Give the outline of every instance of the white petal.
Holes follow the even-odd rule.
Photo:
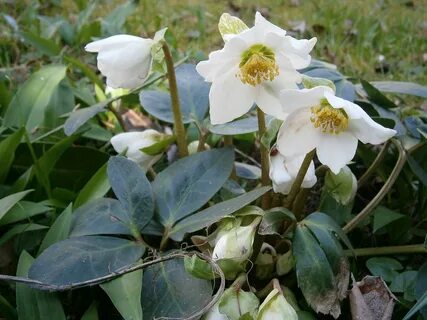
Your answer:
[[[356,152],[358,140],[351,134],[347,132],[342,132],[336,135],[327,134],[322,134],[318,147],[316,152],[319,160],[322,164],[327,165],[334,174],[338,174],[343,167],[350,161],[352,160]]]
[[[221,124],[229,122],[243,115],[248,112],[254,103],[255,95],[257,90],[251,86],[243,84],[237,76],[238,69],[235,68],[230,70],[222,77],[215,80],[212,84],[209,95],[210,103],[210,119],[212,124]]]
[[[335,108],[343,108],[349,118],[349,126],[348,131],[350,132],[363,143],[380,144],[386,141],[395,135],[396,131],[392,129],[386,128],[376,122],[358,105],[346,100],[339,98],[332,94],[328,93],[325,96],[330,104]]]
[[[281,103],[284,110],[290,113],[301,108],[308,108],[319,105],[320,101],[325,96],[325,92],[334,92],[331,88],[324,86],[318,86],[310,89],[292,90],[293,89],[286,90],[282,90],[280,96]]]
[[[285,163],[287,170],[293,179],[295,179],[304,160],[305,156],[306,155],[300,155],[295,157],[287,158],[285,159]],[[303,188],[311,188],[317,181],[316,175],[315,174],[315,170],[314,163],[315,162],[311,161],[309,167],[305,176],[304,177],[302,185]]]
[[[103,49],[106,48],[119,48],[124,45],[129,43],[136,42],[141,40],[145,40],[145,39],[135,36],[124,34],[119,34],[121,35],[116,35],[103,39],[91,42],[85,46],[85,50],[89,52],[98,52]]]
[[[285,157],[278,153],[274,156],[270,156],[270,163],[269,176],[272,181],[273,185],[273,189],[275,193],[279,193],[288,194],[293,183],[293,180],[289,174],[285,166]]]
[[[289,114],[284,111],[280,101],[280,93],[284,86],[288,85],[291,86],[292,84],[290,85],[283,81],[280,81],[279,77],[271,81],[264,81],[260,86],[259,84],[259,89],[255,98],[255,102],[261,109],[265,113],[281,120],[285,120]]]
[[[293,66],[297,69],[301,69],[306,67],[311,63],[311,58],[310,53],[318,39],[314,38],[309,40],[305,39],[301,39],[299,40],[294,38],[290,36],[286,36],[283,46],[283,51],[289,58]]]
[[[268,21],[258,12],[256,12],[255,19],[255,26],[263,30],[264,33],[275,33],[283,37],[286,35],[286,31]]]
[[[311,113],[309,109],[300,109],[290,114],[286,120],[282,125],[279,131],[277,139],[277,145],[279,150],[284,156],[289,157],[297,155],[305,155],[316,147],[319,141],[320,133],[313,125],[310,120]]]

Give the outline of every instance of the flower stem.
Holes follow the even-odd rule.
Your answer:
[[[400,141],[393,139],[392,141],[398,149],[399,155],[398,159],[389,177],[383,186],[375,197],[369,202],[365,208],[361,211],[349,222],[344,226],[343,231],[347,233],[354,229],[362,220],[364,220],[381,201],[389,191],[399,175],[406,161],[406,155],[405,151],[402,146]]]
[[[313,149],[313,150],[306,154],[306,155],[299,170],[295,180],[287,197],[286,198],[284,203],[284,207],[290,209],[301,188],[302,183],[315,153],[315,149]]]
[[[419,253],[423,253],[427,254],[427,248],[425,244],[416,244],[414,245],[392,246],[384,247],[362,248],[351,250],[346,250],[344,251],[347,256],[352,257],[353,255],[357,257],[363,256],[384,255],[402,254]]]
[[[233,137],[230,135],[225,135],[223,136],[224,142],[224,146],[227,146],[234,147],[233,142]],[[235,180],[237,180],[237,177],[236,168],[234,164],[233,162],[233,164],[232,171],[230,177],[230,179]]]
[[[186,141],[186,133],[182,118],[178,93],[177,84],[174,65],[172,56],[168,46],[166,42],[164,42],[162,48],[164,53],[167,69],[167,73],[172,106],[172,110],[174,119],[174,131],[176,136],[178,147],[179,156],[182,157],[188,156],[188,147]]]
[[[358,189],[362,186],[367,182],[369,177],[373,174],[380,164],[387,153],[389,144],[388,140],[383,146],[375,159],[370,166],[360,178],[359,177],[358,184]]]
[[[266,126],[265,115],[262,110],[258,106],[257,110],[258,124],[258,135],[260,147],[261,169],[261,181],[263,186],[267,186],[270,185],[269,172],[269,151],[267,147],[261,142],[261,140],[266,131]],[[262,200],[262,209],[268,209],[270,204],[270,197],[271,195],[269,191],[263,195]]]
[[[110,103],[107,108],[113,113],[119,124],[123,132],[127,132],[126,125],[123,118],[118,110],[116,110]]]

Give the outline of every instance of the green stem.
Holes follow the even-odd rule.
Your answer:
[[[343,231],[347,233],[354,229],[361,221],[363,221],[382,200],[389,191],[393,185],[400,173],[406,161],[406,155],[405,151],[402,146],[400,141],[393,139],[392,141],[398,149],[399,155],[398,159],[389,177],[383,186],[375,197],[369,202],[365,208],[361,211],[349,222],[344,226]]]
[[[414,245],[394,246],[384,247],[362,248],[351,250],[344,250],[345,254],[350,257],[354,256],[358,257],[362,256],[385,255],[404,254],[423,253],[427,254],[427,248],[425,244],[416,244]]]
[[[164,231],[160,244],[160,251],[163,251],[167,245],[169,240],[169,237],[170,227],[165,227]]]
[[[119,111],[114,108],[110,103],[107,108],[113,113],[119,124],[123,132],[126,132],[126,125]]]
[[[233,137],[230,135],[225,135],[223,136],[224,146],[234,147],[233,142]],[[237,180],[237,177],[236,168],[233,162],[233,166],[232,171],[230,177],[230,179],[235,180]]]
[[[305,206],[306,202],[306,199],[309,193],[309,189],[303,188],[298,193],[296,197],[292,207],[292,211],[296,217],[298,221],[300,221],[304,218],[303,214],[303,210]]]
[[[265,115],[262,110],[258,106],[257,110],[258,124],[258,135],[260,147],[261,169],[261,182],[263,186],[270,186],[269,171],[269,151],[267,147],[261,142],[262,138],[266,131],[266,126]],[[263,195],[262,200],[262,209],[268,209],[270,204],[270,199],[271,195],[269,191]]]
[[[389,144],[388,140],[383,146],[375,159],[370,166],[363,175],[359,178],[358,183],[358,189],[362,186],[368,181],[369,177],[373,174],[380,164],[384,158],[387,153]]]
[[[177,84],[174,65],[172,56],[168,46],[166,42],[164,42],[162,48],[164,53],[167,69],[167,73],[172,106],[172,110],[174,119],[174,130],[177,141],[179,155],[182,159],[182,157],[188,156],[188,147],[186,141],[186,133],[182,118],[178,93]]]
[[[306,154],[306,155],[299,170],[295,180],[288,195],[285,200],[284,205],[285,208],[291,208],[292,205],[301,188],[302,183],[315,153],[315,149],[313,149],[313,150]]]

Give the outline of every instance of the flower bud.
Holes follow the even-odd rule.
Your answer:
[[[285,275],[286,274],[290,272],[293,268],[295,264],[295,262],[292,254],[292,250],[290,248],[290,250],[283,254],[278,254],[278,258],[276,262],[276,271],[279,276]]]
[[[354,198],[357,191],[357,180],[356,178],[348,166],[344,166],[338,174],[334,174],[334,173],[330,171],[326,173],[325,180],[325,187],[327,191],[335,200],[343,205],[349,204]]]
[[[152,165],[160,159],[166,145],[167,147],[171,142],[171,137],[152,129],[148,129],[141,132],[126,132],[116,135],[111,139],[111,143],[116,152],[121,153],[126,151],[125,155],[131,160],[139,164],[144,170],[148,170]]]
[[[296,312],[293,307],[289,304],[285,298],[282,293],[280,293],[278,289],[273,289],[260,306],[258,315],[256,319],[259,320],[298,320],[298,316]]]
[[[199,145],[199,140],[194,140],[196,141],[192,141],[189,145],[188,143],[188,150],[190,155],[197,153]],[[205,143],[204,146],[204,150],[209,150],[210,148],[210,146],[209,145]]]

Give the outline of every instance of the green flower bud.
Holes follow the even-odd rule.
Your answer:
[[[289,304],[284,296],[280,293],[278,289],[273,289],[260,306],[258,315],[256,319],[259,320],[298,320],[298,316],[296,312],[293,307]]]

